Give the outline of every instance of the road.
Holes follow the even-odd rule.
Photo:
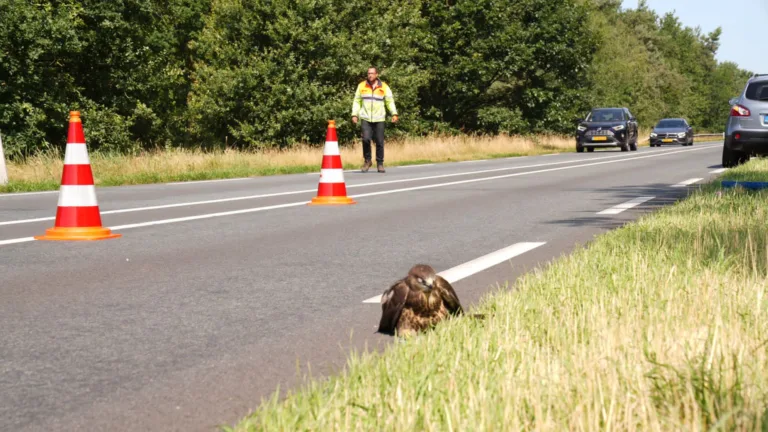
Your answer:
[[[306,207],[317,190],[318,174],[97,189],[103,223],[124,237],[100,242],[45,242],[29,240],[53,225],[58,193],[0,195],[0,359],[0,430],[32,431],[107,430],[212,431],[219,425],[235,423],[279,387],[296,387],[309,368],[314,376],[337,372],[351,349],[382,349],[393,339],[374,333],[381,312],[375,297],[419,261],[451,274],[464,307],[477,303],[490,290],[602,233],[681,197],[718,172],[722,143],[697,143],[692,147],[642,148],[636,152],[605,151],[389,168],[386,174],[345,172],[345,180],[356,205],[337,207]]]

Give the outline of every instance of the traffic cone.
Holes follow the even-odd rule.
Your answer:
[[[54,227],[46,230],[45,236],[34,236],[38,240],[97,240],[117,238],[122,235],[112,233],[110,229],[102,227],[99,207],[97,201],[93,177],[79,111],[70,111],[68,136],[57,211]]]
[[[337,137],[335,121],[329,119],[327,131],[317,195],[308,205],[339,205],[356,204],[356,201],[346,196],[347,195]]]

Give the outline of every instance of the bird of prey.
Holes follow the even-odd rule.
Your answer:
[[[453,288],[449,282],[436,274],[434,269],[430,266],[425,264],[417,264],[410,269],[406,277],[396,282],[383,293],[381,301],[382,307],[382,314],[378,332],[402,336],[414,334],[429,328],[450,315],[463,315],[463,309]]]

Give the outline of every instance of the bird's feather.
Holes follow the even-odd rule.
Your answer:
[[[409,288],[402,279],[391,286],[382,296],[382,314],[379,326],[379,332],[390,334],[394,334],[396,327],[409,293]]]
[[[438,290],[446,308],[451,314],[463,314],[463,309],[457,295],[452,286],[447,280],[438,275],[435,279],[434,286]]]

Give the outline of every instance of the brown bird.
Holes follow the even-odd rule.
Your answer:
[[[423,264],[417,264],[410,269],[408,275],[395,283],[383,293],[381,302],[382,306],[382,315],[379,326],[379,332],[401,336],[416,333],[430,328],[450,315],[463,315],[463,309],[453,288],[449,282],[436,274],[435,270],[431,266]]]

